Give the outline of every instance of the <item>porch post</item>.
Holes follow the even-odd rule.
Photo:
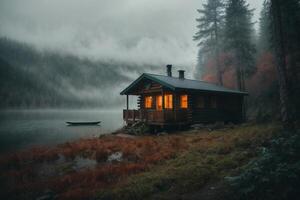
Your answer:
[[[130,96],[126,95],[126,108],[128,112],[129,106],[129,97]]]
[[[126,114],[126,123],[128,122],[128,118],[129,110],[128,112],[129,108],[129,97],[130,96],[126,95],[126,111],[127,109]]]

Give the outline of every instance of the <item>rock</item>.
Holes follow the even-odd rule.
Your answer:
[[[169,134],[166,132],[161,132],[156,135],[160,136],[164,136]]]
[[[114,161],[118,162],[121,162],[123,159],[123,153],[121,152],[116,152],[108,156],[107,162],[116,162]]]
[[[202,124],[194,124],[190,127],[196,130],[199,130],[205,128],[206,126]]]
[[[145,134],[149,132],[149,126],[143,122],[136,122],[136,123],[130,126],[125,127],[124,132],[124,133],[132,135],[141,135]]]

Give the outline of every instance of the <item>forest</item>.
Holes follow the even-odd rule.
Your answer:
[[[115,60],[107,60],[99,61],[76,56],[66,53],[55,52],[50,50],[41,50],[32,45],[3,37],[0,41],[0,108],[21,108],[25,109],[34,108],[77,108],[112,107],[119,106],[123,103],[123,99],[119,96],[118,92],[111,92],[111,90],[120,91],[120,85],[123,85],[131,80],[131,74],[135,74],[142,73],[144,67],[152,71],[158,68],[158,66],[150,65],[141,66],[136,64],[128,63],[122,63]]]
[[[250,9],[247,1],[224,1],[212,0],[204,4],[202,9],[198,11],[200,16],[197,20],[198,24],[198,31],[194,36],[194,40],[198,42],[199,49],[198,54],[198,75],[204,80],[229,87],[234,87],[240,90],[249,92],[249,97],[247,101],[248,111],[248,117],[260,120],[272,118],[280,119],[280,112],[289,113],[286,118],[294,117],[299,119],[299,112],[294,112],[299,110],[299,103],[298,99],[300,90],[298,82],[299,78],[299,39],[299,1],[294,1],[284,2],[279,0],[272,4],[272,1],[263,1],[263,5],[260,16],[259,22],[253,21],[253,10]],[[259,28],[257,32],[254,27],[255,23],[258,23]],[[285,111],[279,109],[279,103]]]
[[[300,180],[299,155],[295,152],[299,151],[299,119],[300,75],[299,71],[300,67],[300,0],[294,0],[287,1],[281,0],[264,0],[260,16],[258,33],[254,30],[253,13],[246,0],[208,0],[199,11],[198,26],[198,31],[194,36],[194,40],[198,42],[199,49],[198,60],[199,75],[205,80],[230,87],[234,86],[242,91],[249,91],[250,95],[246,103],[248,118],[253,117],[257,123],[265,123],[273,120],[282,122],[283,128],[280,136],[276,136],[263,150],[259,158],[250,162],[241,174],[227,179],[233,189],[233,199],[298,199],[299,193],[296,188]]]

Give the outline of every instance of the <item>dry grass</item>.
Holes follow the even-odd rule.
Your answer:
[[[124,138],[113,136],[107,136],[97,139],[85,139],[70,143],[66,143],[53,148],[37,148],[0,157],[0,167],[2,188],[6,191],[4,195],[8,199],[33,199],[44,194],[46,190],[51,190],[58,199],[85,199],[97,196],[100,199],[138,199],[146,197],[152,198],[155,193],[157,198],[167,193],[170,197],[172,193],[182,193],[198,189],[210,180],[221,177],[246,163],[255,156],[258,148],[269,140],[280,127],[273,125],[248,125],[226,130],[219,130],[211,132],[205,131],[188,131],[167,136],[143,136],[135,138]],[[58,159],[61,154],[68,160],[72,160],[77,156],[98,160],[95,168],[76,171],[64,168],[58,173],[45,177],[39,175],[36,170],[41,163],[53,163]],[[121,162],[106,163],[108,156],[115,152],[123,152],[123,158]]]
[[[238,127],[234,129],[213,131],[212,132],[204,131],[190,131],[182,135],[189,146],[188,150],[183,152],[175,158],[167,161],[161,165],[154,166],[151,170],[131,176],[127,180],[108,190],[101,190],[98,194],[98,199],[120,199],[124,200],[128,199],[182,199],[184,195],[192,192],[199,191],[208,183],[212,181],[217,182],[223,179],[223,177],[229,174],[236,173],[250,160],[255,157],[262,146],[267,144],[273,136],[279,132],[280,126],[272,124],[266,125],[246,125]]]
[[[98,188],[106,188],[120,181],[126,177],[139,172],[147,170],[153,165],[158,164],[166,160],[173,158],[179,153],[187,149],[187,145],[183,136],[149,137],[140,137],[135,139],[110,136],[97,139],[85,139],[72,143],[67,143],[60,145],[55,148],[37,148],[1,157],[0,161],[1,167],[1,178],[4,182],[8,196],[15,196],[15,194],[24,194],[23,198],[31,198],[42,194],[44,190],[49,189],[59,194],[61,199],[82,199],[82,195],[87,196],[92,196]],[[51,163],[58,159],[59,155],[63,155],[68,160],[73,160],[76,156],[80,156],[96,160],[98,164],[95,168],[81,171],[68,170],[63,175],[55,174],[46,179],[37,175],[37,169],[41,163]],[[116,152],[122,152],[124,159],[120,162],[107,163],[108,156]]]

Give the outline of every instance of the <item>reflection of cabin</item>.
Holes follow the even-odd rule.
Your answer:
[[[188,125],[198,123],[210,123],[218,121],[239,123],[243,121],[243,101],[244,97],[248,93],[229,89],[209,83],[201,81],[186,79],[183,70],[179,70],[179,77],[172,77],[172,66],[167,64],[167,75],[157,75],[144,73],[120,93],[127,96],[127,107],[123,112],[123,117],[127,124],[131,124],[137,121],[143,121],[150,125]],[[128,95],[134,95],[138,96],[138,110],[129,110],[129,100]]]

